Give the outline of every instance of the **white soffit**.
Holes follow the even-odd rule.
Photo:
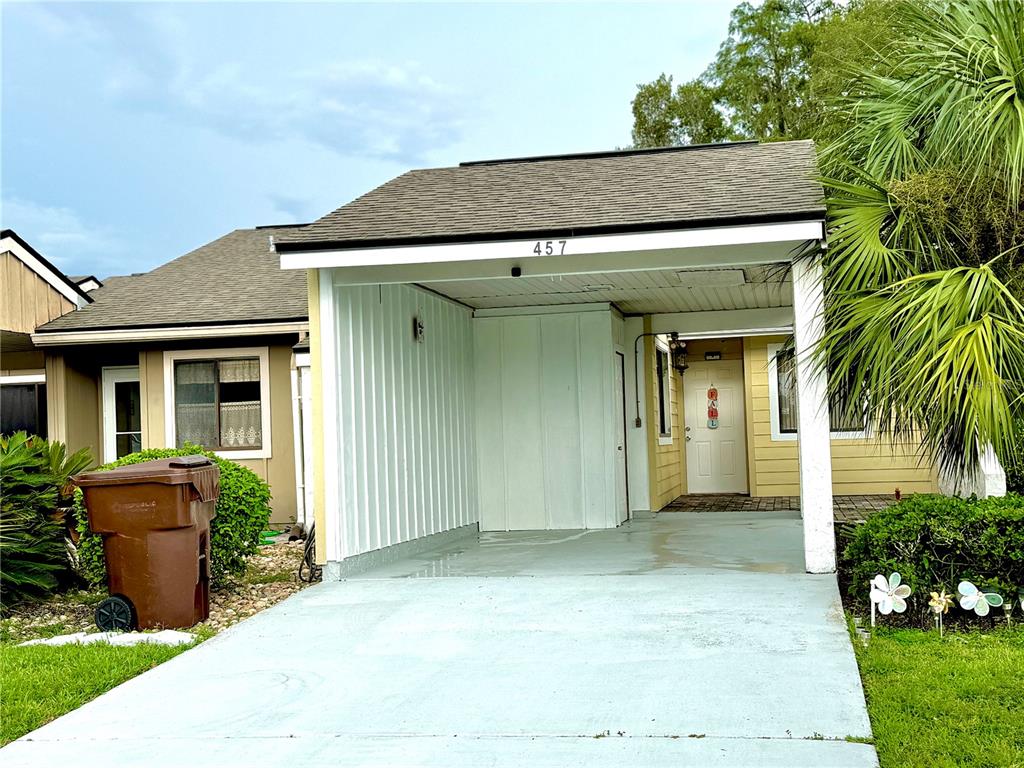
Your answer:
[[[719,286],[689,287],[681,283],[677,270],[659,270],[477,280],[426,282],[424,287],[475,308],[494,308],[583,304],[598,302],[614,303],[625,314],[704,311],[791,306],[792,286],[785,265],[772,264],[736,270],[745,281],[739,284]]]
[[[676,273],[680,283],[685,287],[690,288],[713,287],[731,287],[744,285],[747,281],[744,269],[691,269],[689,270],[681,270]]]

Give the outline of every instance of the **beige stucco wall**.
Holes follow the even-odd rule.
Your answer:
[[[49,439],[65,443],[71,452],[87,447],[93,455],[95,463],[100,463],[102,450],[99,378],[89,364],[77,355],[46,355],[47,426]]]
[[[71,449],[89,446],[98,463],[102,462],[102,368],[107,365],[138,365],[142,408],[142,439],[144,448],[169,447],[166,432],[166,407],[164,361],[164,352],[178,350],[179,345],[139,350],[131,349],[96,348],[90,365],[82,362],[82,352],[51,353],[46,356],[48,421],[51,436],[67,443]],[[237,460],[269,483],[272,492],[273,524],[295,521],[296,515],[296,489],[291,380],[292,358],[291,344],[226,341],[218,339],[209,344],[210,349],[241,346],[268,347],[271,432],[270,458]]]

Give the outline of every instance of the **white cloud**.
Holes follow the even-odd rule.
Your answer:
[[[355,60],[331,60],[286,70],[235,60],[208,60],[211,52],[195,48],[186,23],[168,8],[139,14],[133,22],[134,33],[116,35],[117,56],[103,84],[104,94],[124,106],[214,130],[225,136],[257,144],[303,139],[340,154],[391,160],[406,164],[420,161],[427,152],[452,145],[460,139],[463,125],[463,105],[458,93],[436,80],[415,61]]]
[[[41,205],[20,198],[4,198],[0,210],[3,228],[13,229],[32,246],[67,274],[96,273],[103,277],[123,267],[124,244],[109,231],[86,224],[76,212],[70,208]]]

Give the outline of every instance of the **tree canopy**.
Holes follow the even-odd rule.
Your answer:
[[[728,34],[715,59],[699,77],[676,85],[671,75],[663,74],[650,83],[640,84],[633,102],[633,143],[637,148],[748,139],[769,140],[815,138],[826,134],[825,101],[847,88],[848,73],[855,65],[877,59],[877,51],[890,37],[891,14],[886,0],[857,0],[849,5],[840,5],[832,0],[769,0],[758,6],[744,1],[732,11]]]

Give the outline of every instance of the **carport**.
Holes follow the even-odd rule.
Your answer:
[[[808,354],[820,334],[822,271],[814,258],[796,258],[823,237],[823,209],[811,142],[747,143],[491,161],[406,173],[319,220],[275,237],[283,269],[310,269],[311,353],[314,383],[315,506],[320,560],[334,579],[481,531],[609,529],[650,510],[649,479],[656,470],[646,449],[654,426],[631,409],[646,374],[638,365],[639,340],[657,333],[679,332],[690,339],[795,335],[804,567],[808,572],[834,571],[828,412],[824,378]],[[786,280],[753,279],[781,271]]]
[[[4,766],[76,765],[217,766],[497,766],[679,767],[736,766],[867,768],[877,766],[868,718],[834,576],[803,574],[802,525],[796,512],[666,513],[603,530],[483,533],[368,570],[356,578],[316,585],[120,687],[0,751]]]

